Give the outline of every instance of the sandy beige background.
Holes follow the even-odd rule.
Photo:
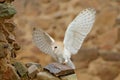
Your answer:
[[[21,46],[21,50],[17,52],[17,59],[25,63],[28,62],[38,62],[42,64],[44,66],[51,62],[55,61],[48,55],[43,54],[32,42],[32,29],[34,26],[39,27],[46,31],[47,32],[56,40],[61,44],[64,38],[64,34],[66,29],[68,25],[80,11],[86,8],[92,7],[96,9],[97,12],[96,17],[96,21],[92,30],[84,42],[82,48],[78,53],[78,54],[73,56],[73,60],[75,64],[78,69],[76,69],[76,73],[78,77],[78,80],[120,80],[120,53],[120,24],[120,9],[119,4],[120,6],[120,1],[118,0],[15,0],[14,5],[17,11],[17,13],[15,17],[14,18],[14,22],[15,22],[17,26],[16,37],[17,40]],[[110,53],[112,54],[112,56],[106,55]],[[113,55],[117,53],[117,56]]]

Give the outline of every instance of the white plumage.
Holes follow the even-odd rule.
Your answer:
[[[33,42],[35,42],[36,46],[43,52],[49,54],[56,60],[61,63],[65,63],[66,64],[74,69],[75,69],[75,67],[71,60],[70,59],[72,54],[76,54],[80,48],[83,42],[87,35],[90,31],[92,27],[95,20],[95,15],[96,11],[93,9],[89,8],[84,10],[83,10],[69,25],[66,31],[63,43],[64,44],[64,48],[61,47],[55,43],[54,39],[51,38],[53,37],[51,37],[45,32],[40,29],[36,28],[34,28],[33,33]]]
[[[70,23],[67,30],[65,34],[64,42],[65,48],[71,52],[71,54],[76,54],[77,52],[80,48],[85,38],[90,31],[92,27],[95,20],[95,13],[94,9],[86,9],[82,11],[73,21],[73,22]]]

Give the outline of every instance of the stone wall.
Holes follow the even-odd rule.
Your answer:
[[[11,64],[14,59],[16,56],[16,51],[20,49],[20,48],[17,42],[16,41],[14,34],[14,30],[16,26],[15,25],[12,19],[11,21],[11,19],[16,13],[16,11],[10,3],[14,0],[0,0],[0,80],[12,80],[19,79],[19,75],[18,77],[17,73],[14,68]]]

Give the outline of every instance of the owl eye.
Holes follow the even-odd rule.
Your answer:
[[[57,48],[57,46],[53,47],[56,48]]]

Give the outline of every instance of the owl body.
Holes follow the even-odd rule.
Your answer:
[[[50,54],[57,62],[65,64],[73,68],[74,70],[75,68],[75,67],[73,63],[70,58],[71,58],[71,55],[76,54],[81,47],[83,42],[87,35],[90,31],[92,28],[93,24],[95,20],[95,15],[96,11],[94,9],[90,8],[83,10],[82,12],[78,14],[78,15],[69,25],[65,33],[65,38],[64,36],[63,45],[65,45],[61,47],[60,45],[56,44],[56,43],[52,37],[48,34],[42,30],[37,28],[34,28],[33,31],[33,41],[39,49],[43,52],[47,54]]]
[[[71,58],[71,53],[65,48],[64,48],[60,45],[54,45],[53,48],[53,53],[50,55],[58,62],[64,64],[66,64],[72,68],[75,69],[75,67],[70,58]],[[63,49],[64,49],[64,50],[63,51]]]
[[[66,63],[68,59],[72,58],[71,57],[70,53],[67,49],[63,50],[64,48],[60,45],[55,45],[53,48],[53,52],[52,57],[57,61],[60,63]]]
[[[53,58],[56,58],[54,59],[60,63],[64,62],[65,59],[63,58],[64,54],[63,50],[62,49],[59,45],[58,45],[54,47],[53,54]]]

